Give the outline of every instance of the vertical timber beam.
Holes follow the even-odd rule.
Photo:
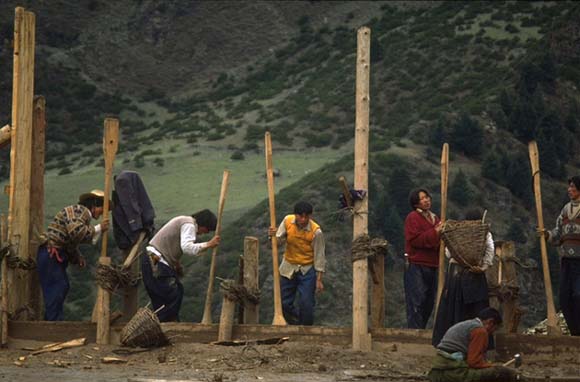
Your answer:
[[[368,190],[368,162],[370,97],[369,93],[370,71],[370,29],[362,26],[357,33],[356,93],[355,149],[354,178],[354,188]],[[353,350],[370,351],[372,343],[370,334],[368,330],[368,259],[361,259],[353,262],[353,329],[352,334]],[[355,201],[355,212],[353,222],[353,235],[355,239],[359,236],[368,233],[368,192],[363,200]]]
[[[102,220],[108,219],[109,214],[110,194],[112,174],[115,156],[118,148],[119,126],[119,119],[111,118],[106,118],[104,123],[103,149],[105,161],[105,176],[104,199]],[[97,307],[97,323],[96,340],[97,344],[109,344],[110,340],[110,292],[98,285],[96,309]],[[102,231],[102,242],[101,255],[99,259],[99,264],[103,266],[111,266],[111,259],[107,256],[108,230]]]
[[[243,275],[243,284],[249,291],[258,290],[259,286],[259,242],[257,238],[248,236],[244,238],[244,251],[243,262],[244,266]],[[248,301],[245,301],[244,305],[244,315],[243,324],[259,324],[259,304],[254,304]]]
[[[13,245],[18,256],[27,261],[30,255],[31,191],[33,131],[34,60],[35,56],[35,15],[18,6],[15,10],[14,43],[12,118],[11,141],[10,195],[8,223],[8,242]],[[9,312],[13,312],[22,307],[29,306],[29,282],[31,271],[8,268],[6,288],[10,293],[7,305]]]
[[[385,313],[385,293],[384,272],[385,256],[382,254],[378,254],[371,260],[373,263],[374,276],[372,279],[373,281],[371,285],[371,324],[372,328],[380,328],[384,327]]]
[[[44,198],[45,192],[44,183],[45,161],[46,112],[46,105],[45,98],[41,96],[35,96],[33,103],[33,125],[31,169],[30,229],[29,233],[30,237],[30,256],[36,259],[36,255],[40,242],[40,237],[44,231]],[[29,304],[33,311],[35,320],[41,320],[43,316],[43,305],[42,294],[40,288],[40,283],[37,272],[31,270],[29,280],[29,294],[28,298]]]

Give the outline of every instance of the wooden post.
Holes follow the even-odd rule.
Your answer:
[[[4,348],[7,346],[8,338],[8,300],[7,277],[8,272],[7,267],[7,261],[5,257],[2,261],[1,275],[2,279],[1,288],[1,297],[0,306],[1,312],[0,347]],[[0,241],[2,244],[6,243],[7,237],[7,224],[6,217],[3,213],[0,217]]]
[[[375,276],[371,285],[371,324],[372,328],[381,328],[384,326],[385,314],[385,295],[384,272],[385,255],[381,254],[377,254],[372,260],[374,273]]]
[[[46,125],[46,105],[45,98],[41,96],[35,96],[33,107],[33,124],[31,170],[30,234],[30,256],[35,258],[40,244],[40,237],[44,231],[44,197],[45,147]],[[38,274],[36,271],[31,271],[29,279],[29,295],[28,297],[29,305],[34,313],[34,317],[28,317],[38,320],[43,319],[43,301]]]
[[[257,238],[248,236],[244,238],[244,252],[243,261],[244,265],[243,280],[243,285],[249,290],[257,290],[259,287],[259,242]],[[254,304],[247,301],[244,304],[244,317],[243,322],[246,324],[259,324],[259,304]]]
[[[209,277],[203,316],[201,323],[207,325],[212,324],[211,309],[211,303],[213,296],[213,286],[215,277],[216,259],[218,247],[213,247]],[[223,211],[228,188],[230,171],[224,170],[222,181],[221,190],[219,198],[217,222],[215,234],[220,236]]]
[[[232,341],[232,334],[236,302],[230,299],[224,295],[223,299],[219,325],[218,337],[218,341]]]
[[[440,218],[442,223],[444,223],[446,219],[447,198],[449,163],[449,146],[447,142],[443,144],[441,159],[441,211]],[[444,286],[445,280],[445,245],[443,241],[440,241],[439,256],[438,277],[437,292],[435,308],[435,317],[437,317],[437,312]]]
[[[370,73],[370,28],[363,27],[358,30],[357,39],[356,90],[355,152],[354,175],[354,189],[368,190],[368,162],[370,97],[369,93]],[[370,351],[372,344],[371,336],[368,330],[368,259],[360,259],[353,262],[353,329],[352,334],[353,350]],[[353,235],[355,239],[361,235],[368,233],[368,192],[363,200],[357,200],[354,205],[356,213],[353,218]]]
[[[244,258],[241,254],[238,258],[238,277],[237,281],[239,285],[244,285]],[[244,322],[244,312],[245,310],[244,303],[240,303],[237,310],[236,311],[236,315],[237,323],[239,324],[243,324]]]
[[[551,280],[545,236],[540,234],[541,255],[547,305],[547,327],[549,335],[558,335],[562,333],[559,328],[554,304]],[[534,140],[529,143],[529,153],[533,182],[538,224],[538,229],[543,230],[544,226],[542,206],[540,172],[539,157],[537,144]]]
[[[115,156],[118,148],[119,126],[119,121],[114,118],[106,118],[104,122],[104,128],[103,147],[105,163],[105,181],[103,211],[102,220],[108,219],[109,211],[110,194],[112,175]],[[96,340],[97,344],[109,344],[110,338],[110,292],[99,286],[98,285],[97,296],[97,327]],[[108,231],[102,231],[102,241],[101,256],[98,263],[107,266],[111,264],[111,260],[107,255]]]
[[[132,275],[139,275],[140,263],[139,253],[142,250],[141,245],[145,237],[145,232],[140,232],[138,238],[129,251],[123,251],[123,254],[126,255],[123,265],[124,268],[129,268]],[[123,314],[124,320],[129,321],[134,316],[138,309],[138,285],[130,286],[125,287],[123,294]]]
[[[288,325],[283,314],[281,298],[281,290],[280,281],[278,251],[278,244],[276,234],[271,237],[272,254],[273,274],[274,312],[273,325]],[[268,187],[269,206],[270,218],[270,227],[277,227],[276,220],[275,195],[272,155],[272,146],[270,132],[265,132],[265,145],[266,171]]]
[[[35,14],[17,6],[15,11],[13,77],[11,148],[10,194],[8,224],[8,242],[15,247],[17,254],[21,259],[28,260],[30,256],[31,189],[33,133],[34,60],[35,56]],[[13,312],[24,306],[29,306],[30,271],[8,268],[6,289],[10,291],[8,304],[8,311]]]
[[[11,127],[10,125],[6,125],[1,128],[0,129],[0,148],[2,148],[9,144],[11,139]]]

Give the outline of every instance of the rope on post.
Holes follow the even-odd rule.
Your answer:
[[[254,304],[258,304],[260,300],[260,290],[256,288],[252,289],[247,288],[243,285],[237,283],[233,280],[229,279],[223,279],[217,278],[221,280],[220,288],[225,297],[234,302],[241,303],[244,301],[248,301]]]
[[[98,285],[104,289],[112,293],[119,288],[125,288],[129,286],[135,286],[141,278],[137,275],[134,275],[130,270],[118,265],[113,264],[111,265],[97,264],[95,279]]]
[[[388,247],[388,241],[382,238],[372,238],[372,240],[368,234],[364,234],[359,236],[354,240],[351,249],[352,262],[362,259],[376,257],[376,255],[386,255]]]

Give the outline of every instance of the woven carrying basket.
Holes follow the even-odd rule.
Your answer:
[[[489,225],[479,220],[467,220],[461,221],[448,220],[444,224],[441,234],[442,239],[449,250],[452,258],[462,265],[469,267],[476,266],[480,266],[485,253],[486,239],[489,229]]]
[[[138,311],[122,330],[120,335],[121,343],[126,346],[133,347],[141,347],[146,348],[163,346],[169,343],[169,341],[163,332],[161,328],[160,322],[155,313],[146,307],[144,308],[140,308]]]

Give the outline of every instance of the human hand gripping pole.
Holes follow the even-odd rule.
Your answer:
[[[213,246],[209,277],[203,316],[201,323],[208,325],[212,323],[211,312],[211,303],[213,296],[213,285],[215,277],[216,258],[218,247],[217,245]],[[218,214],[215,235],[213,241],[217,236],[219,242],[219,234],[220,236],[222,218],[229,182],[229,177],[230,173],[228,170],[224,170],[221,187],[218,205]]]
[[[277,238],[275,234],[271,236],[273,271],[274,310],[273,325],[288,325],[283,315],[281,299],[281,293],[279,269],[278,251]],[[268,187],[269,206],[270,218],[270,228],[276,227],[275,196],[272,156],[272,146],[270,132],[265,132],[265,147],[266,171]]]

